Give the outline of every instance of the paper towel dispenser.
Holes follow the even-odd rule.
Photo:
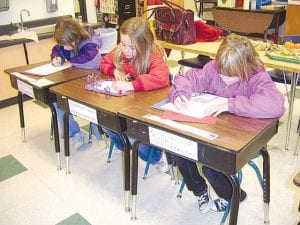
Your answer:
[[[0,0],[0,11],[7,11],[9,8],[9,0]]]

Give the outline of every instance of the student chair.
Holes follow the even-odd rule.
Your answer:
[[[147,175],[151,164],[155,164],[160,160],[161,156],[161,151],[158,152],[156,148],[149,146],[149,151],[139,154],[140,158],[147,162],[146,163],[143,179],[147,179]],[[114,141],[111,140],[109,145],[107,143],[107,147],[109,146],[109,150],[107,160],[106,162],[109,163],[111,162],[111,158],[115,145],[118,149],[122,149],[122,144],[121,139],[118,138],[118,134],[114,132],[111,133],[115,134],[114,139],[113,137]],[[89,142],[90,144],[92,140],[93,126],[90,126],[89,133]],[[100,126],[100,128],[104,134],[105,134],[102,128]]]
[[[254,170],[256,174],[261,187],[263,188],[263,179],[260,171],[257,165],[251,160],[248,163]],[[221,220],[221,225],[224,225],[227,218],[229,214],[231,206],[229,201],[229,203],[225,211]],[[181,198],[182,197],[182,193],[185,186],[185,182],[183,178],[179,190],[177,194],[177,198]],[[239,170],[237,176],[238,174],[238,180],[240,184],[242,181],[243,175],[241,170]],[[257,155],[253,158],[256,158],[261,155],[259,154],[261,153],[257,153]],[[265,146],[264,148],[266,148]]]

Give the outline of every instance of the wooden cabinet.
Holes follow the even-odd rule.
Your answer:
[[[4,70],[15,67],[26,65],[26,61],[25,57],[24,48],[22,44],[1,48],[0,55],[1,60],[0,69],[0,102],[13,98],[17,96],[17,91],[11,87],[9,76],[4,72]],[[51,37],[50,39],[41,40],[37,43],[38,42],[30,42],[26,43],[28,53],[29,63],[35,63],[47,60],[50,60],[50,56],[52,48],[55,43]]]

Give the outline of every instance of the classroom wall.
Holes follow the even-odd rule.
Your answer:
[[[30,17],[29,15],[28,17],[26,13],[23,14],[23,21],[28,21],[53,17],[65,15],[74,15],[74,9],[73,0],[57,0],[58,4],[58,10],[59,11],[55,12],[48,13],[46,7],[46,0],[13,0],[9,1],[10,6],[8,11],[1,11],[0,14],[0,25],[3,25],[8,24],[11,22],[15,23],[19,23],[20,21],[20,11],[23,9],[27,9],[30,13]],[[94,1],[92,0],[87,0],[90,1]]]

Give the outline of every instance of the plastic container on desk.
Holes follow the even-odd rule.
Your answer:
[[[96,33],[101,36],[102,44],[101,52],[102,54],[106,54],[112,50],[117,44],[117,40],[118,36],[117,30],[114,28],[99,28],[95,30],[95,34]]]

